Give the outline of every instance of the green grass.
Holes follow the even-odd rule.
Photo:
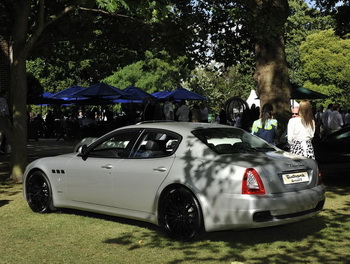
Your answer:
[[[324,211],[314,218],[299,223],[277,227],[242,231],[232,231],[208,233],[199,239],[186,243],[169,240],[158,227],[145,223],[71,210],[67,210],[49,214],[36,214],[30,210],[23,198],[21,185],[14,185],[3,181],[0,185],[0,263],[12,264],[65,263],[212,263],[321,263],[350,263],[350,189],[349,182],[344,185],[338,185],[327,186],[327,199]]]

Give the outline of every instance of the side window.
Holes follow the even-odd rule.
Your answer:
[[[130,156],[132,158],[155,158],[168,156],[173,154],[180,143],[181,137],[173,133],[165,131],[145,131],[142,135]]]
[[[130,148],[129,144],[131,143],[134,137],[135,137],[137,132],[133,132],[127,131],[129,132],[123,132],[115,135],[103,141],[92,149],[90,152],[90,156],[96,157],[107,158],[119,158],[127,154],[125,154]]]

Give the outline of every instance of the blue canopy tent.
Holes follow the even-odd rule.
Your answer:
[[[119,103],[142,103],[144,99],[151,98],[155,98],[154,96],[148,93],[137,87],[133,86],[130,86],[122,90],[130,94],[132,96],[128,99],[117,99],[112,102]]]
[[[168,94],[171,92],[165,90],[163,91],[152,93],[153,96],[159,99],[166,99]]]
[[[31,96],[27,98],[27,104],[37,105],[41,105],[58,104],[62,104],[64,101],[60,99],[54,98],[52,98],[52,94],[48,92],[46,92],[37,96]]]
[[[159,99],[167,99],[171,97],[172,97],[176,100],[208,100],[207,98],[196,93],[188,90],[184,88],[180,87],[176,89],[176,90],[168,92],[169,91],[164,91],[156,93],[153,93],[152,95]]]
[[[90,86],[82,90],[71,95],[70,97],[78,98],[80,97],[95,98],[111,100],[120,98],[127,99],[131,98],[131,94],[126,92],[107,84],[103,83],[99,83]]]
[[[74,94],[86,88],[76,85],[74,85],[70,87],[61,91],[55,93],[49,98],[59,99],[68,100],[72,100],[71,97]]]

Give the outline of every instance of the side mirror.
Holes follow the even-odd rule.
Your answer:
[[[84,144],[83,145],[79,147],[78,151],[80,155],[81,155],[83,160],[85,161],[87,158],[88,157],[87,146],[88,145]]]

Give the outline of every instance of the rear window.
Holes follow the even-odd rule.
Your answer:
[[[199,129],[191,132],[195,136],[205,144],[211,149],[218,154],[248,153],[253,152],[261,152],[276,151],[275,147],[271,145],[257,137],[240,129],[227,127],[229,128],[217,128]]]

